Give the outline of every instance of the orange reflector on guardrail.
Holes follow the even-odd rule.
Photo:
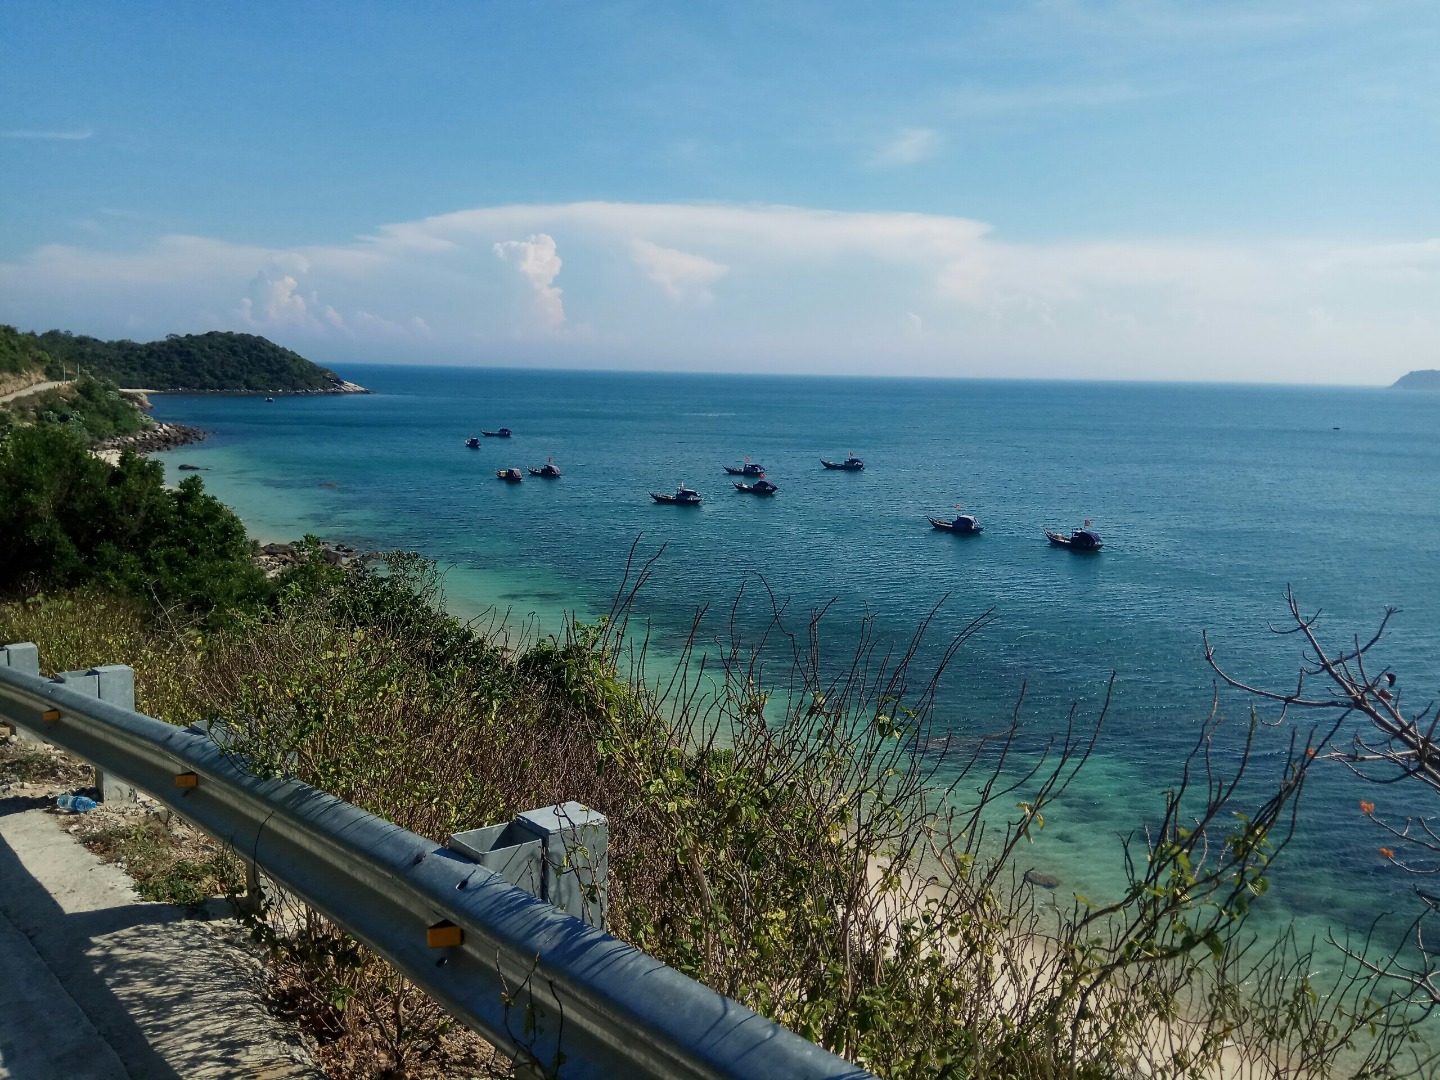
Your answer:
[[[42,719],[49,722],[58,721],[61,717],[60,710],[51,708],[53,709],[47,709],[42,712]]]
[[[175,775],[175,786],[178,788],[193,788],[198,786],[198,775],[193,772],[186,772]]]
[[[442,921],[427,928],[427,946],[431,948],[458,946],[462,943],[462,931],[460,927],[448,921]]]

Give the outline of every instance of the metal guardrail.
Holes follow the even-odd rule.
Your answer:
[[[871,1075],[617,939],[538,900],[463,856],[298,781],[263,779],[246,772],[211,738],[88,696],[69,686],[0,663],[0,717],[132,784],[185,818],[393,964],[451,1013],[535,1072],[566,1078],[635,1077],[861,1079]],[[432,948],[428,931],[439,924],[460,943]]]

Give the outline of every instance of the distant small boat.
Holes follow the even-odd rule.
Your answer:
[[[748,456],[741,467],[722,466],[728,475],[765,477],[765,466],[750,462]]]
[[[476,449],[479,447],[479,438],[475,436],[471,436],[465,440],[464,444],[467,448]]]
[[[665,504],[686,505],[699,505],[702,499],[701,494],[680,484],[674,494],[661,494],[653,492],[649,493],[656,502]]]
[[[759,495],[772,495],[778,491],[777,485],[763,478],[753,483],[734,482],[733,486],[737,491]]]
[[[547,459],[547,463],[538,469],[533,467],[526,467],[529,474],[533,476],[548,478],[558,478],[562,475],[560,469],[553,463],[553,459]]]
[[[858,471],[864,469],[864,463],[851,452],[845,461],[839,462],[833,462],[825,459],[821,459],[823,465],[826,469],[850,471]]]
[[[983,527],[973,515],[959,514],[952,520],[948,521],[926,516],[934,529],[949,532],[956,535],[975,535],[983,532]]]
[[[508,438],[512,437],[513,433],[508,427],[503,427],[495,431],[482,430],[481,434],[486,437],[491,437]]]
[[[524,475],[519,468],[509,468],[495,471],[497,478],[509,483],[518,483],[523,481]]]
[[[1069,537],[1046,530],[1044,531],[1052,545],[1067,548],[1073,551],[1082,552],[1093,552],[1098,551],[1103,547],[1103,542],[1099,534],[1089,527],[1091,523],[1087,520],[1082,528],[1074,529]]]
[[[275,399],[273,396],[267,396],[264,400],[268,403],[273,403]]]

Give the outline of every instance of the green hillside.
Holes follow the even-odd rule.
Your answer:
[[[160,390],[284,392],[337,390],[341,381],[338,375],[258,335],[214,331],[199,335],[171,335],[163,340],[145,343],[123,340],[109,342],[53,329],[39,336],[25,335],[59,362],[72,367],[79,364],[86,371],[122,386]]]
[[[50,358],[37,343],[33,335],[21,334],[13,327],[6,325],[0,325],[0,377],[35,372],[43,372]]]

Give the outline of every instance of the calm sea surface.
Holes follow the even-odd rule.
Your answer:
[[[677,643],[700,605],[711,605],[715,636],[746,573],[758,572],[793,613],[796,629],[824,603],[837,657],[868,613],[882,635],[903,648],[921,617],[945,599],[922,653],[922,667],[972,618],[993,608],[996,620],[961,650],[945,679],[939,719],[962,736],[1002,727],[1024,685],[1031,744],[1059,728],[1071,703],[1093,720],[1113,671],[1117,688],[1098,754],[1026,857],[1087,895],[1110,895],[1120,884],[1118,835],[1155,811],[1156,793],[1172,782],[1211,707],[1212,683],[1199,636],[1206,629],[1233,671],[1266,686],[1293,683],[1300,645],[1266,630],[1285,621],[1284,590],[1292,584],[1306,609],[1322,608],[1332,642],[1372,630],[1386,606],[1402,608],[1381,650],[1414,705],[1440,691],[1440,395],[1385,390],[964,381],[850,380],[541,372],[388,366],[346,370],[377,395],[291,398],[159,397],[155,415],[213,430],[210,441],[165,455],[173,480],[180,462],[204,466],[206,487],[237,509],[258,537],[285,540],[307,532],[369,548],[416,548],[447,564],[450,604],[466,615],[497,607],[547,633],[567,610],[592,617],[608,608],[633,543],[666,550],[640,606],[662,648]],[[1269,918],[1358,927],[1383,910],[1409,910],[1409,883],[1377,854],[1385,837],[1358,812],[1362,794],[1398,818],[1415,792],[1361,787],[1338,767],[1323,769],[1306,796],[1305,824],[1264,903]],[[736,493],[720,468],[749,454],[781,489],[768,501]],[[1088,517],[1105,538],[1104,552],[1083,557],[1047,546],[1041,528],[1069,530]],[[962,539],[931,530],[924,515],[951,516],[958,501],[985,524],[983,536]],[[684,481],[706,496],[698,510],[657,505],[646,495]],[[542,465],[551,456],[564,478],[503,485],[494,469]],[[1236,719],[1221,740],[1221,763],[1231,763],[1248,707],[1233,695],[1221,695],[1222,710]],[[853,451],[867,462],[863,473],[825,472],[818,461]],[[1277,768],[1286,734],[1266,729],[1260,768]],[[465,449],[464,437],[503,425],[517,434]]]

